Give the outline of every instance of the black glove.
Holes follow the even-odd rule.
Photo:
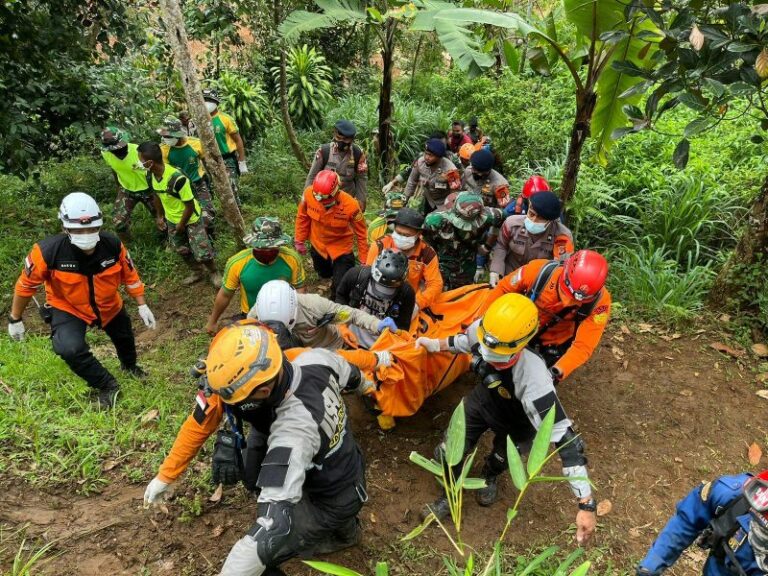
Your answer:
[[[237,437],[234,432],[222,429],[218,431],[212,458],[212,480],[215,485],[220,483],[227,486],[236,484],[243,478],[243,464],[241,451],[238,447]]]

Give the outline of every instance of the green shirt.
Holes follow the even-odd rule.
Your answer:
[[[246,314],[255,303],[258,293],[264,284],[271,280],[285,280],[296,288],[301,288],[305,281],[305,273],[300,255],[294,249],[287,246],[281,246],[276,261],[266,265],[259,262],[253,257],[253,251],[249,248],[236,253],[227,261],[223,277],[223,289],[232,294],[239,286],[241,291],[241,311]]]
[[[128,192],[142,192],[148,189],[146,177],[146,170],[135,167],[140,163],[138,152],[138,145],[132,143],[128,143],[128,153],[124,159],[118,158],[113,152],[105,150],[101,150],[101,155],[107,164],[115,173],[121,187]]]
[[[232,135],[239,132],[237,125],[232,117],[222,112],[219,112],[211,118],[216,141],[222,155],[226,155],[237,151],[237,145]]]
[[[204,176],[205,172],[201,161],[202,153],[202,147],[199,139],[195,138],[187,138],[185,144],[181,147],[162,145],[161,146],[165,162],[178,169],[193,183],[197,182]]]
[[[151,177],[152,187],[162,204],[166,220],[174,225],[180,222],[185,209],[185,202],[190,201],[194,202],[194,210],[187,223],[192,224],[198,221],[201,212],[199,204],[194,198],[189,180],[182,173],[170,166],[166,165],[162,180],[158,181],[154,176]]]

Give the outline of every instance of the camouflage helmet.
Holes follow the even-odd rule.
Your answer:
[[[219,94],[217,90],[208,88],[203,90],[202,94],[204,101],[210,101],[219,104],[220,102],[220,98]]]
[[[115,126],[107,126],[101,133],[101,139],[102,149],[108,151],[114,151],[123,148],[127,146],[128,135]]]
[[[381,213],[381,216],[388,218],[394,217],[398,212],[399,210],[407,205],[407,200],[404,194],[394,192],[396,193],[390,193],[385,196],[385,201],[384,208]]]
[[[483,218],[484,206],[483,200],[481,195],[477,193],[468,191],[461,191],[452,200],[449,211],[446,215],[449,221],[456,227],[464,231],[469,231],[479,227],[482,223]],[[449,199],[446,199],[446,208],[449,204]]]
[[[162,127],[156,130],[161,137],[169,137],[182,138],[187,135],[183,132],[181,121],[177,118],[169,116],[164,119]]]
[[[291,243],[291,236],[282,233],[282,228],[278,219],[273,217],[258,217],[253,221],[252,228],[252,232],[243,239],[246,245],[254,249],[275,248]]]

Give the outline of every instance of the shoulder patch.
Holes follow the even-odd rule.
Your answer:
[[[34,268],[34,264],[30,256],[26,256],[24,262],[24,271],[27,277],[30,277]]]
[[[701,501],[703,502],[707,502],[711,493],[712,486],[712,482],[708,482],[703,485],[703,486],[700,493]]]
[[[356,221],[360,221],[364,219],[364,217],[361,211],[358,210],[353,217],[353,221],[358,222]]]
[[[592,313],[596,316],[602,314],[606,314],[608,311],[608,306],[606,305],[601,305],[596,308]]]
[[[198,424],[201,425],[205,419],[207,410],[209,405],[208,400],[203,392],[204,391],[199,391],[196,396],[195,400],[196,400],[195,408],[193,412],[193,417]]]

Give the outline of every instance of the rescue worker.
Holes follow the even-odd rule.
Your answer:
[[[225,266],[222,285],[216,296],[212,310],[206,325],[206,332],[213,337],[217,331],[217,322],[229,305],[236,291],[240,289],[240,313],[236,319],[243,319],[254,305],[260,290],[269,280],[284,280],[300,291],[304,291],[305,273],[301,257],[292,247],[290,235],[283,234],[279,219],[271,217],[259,217],[252,222],[252,231],[242,241],[249,247],[230,257]]]
[[[201,215],[208,233],[212,238],[215,216],[215,210],[208,179],[203,163],[203,151],[201,142],[198,138],[188,137],[182,129],[181,121],[172,117],[168,117],[157,131],[161,138],[161,150],[163,154],[163,161],[181,171],[189,180],[195,198],[200,205],[202,211]]]
[[[480,150],[473,152],[470,158],[470,168],[464,170],[462,178],[462,189],[467,190],[481,194],[484,204],[490,207],[503,209],[510,203],[509,184],[507,180],[494,169],[495,163],[493,153],[486,149],[482,148]]]
[[[138,203],[144,204],[154,220],[158,221],[154,200],[154,194],[146,180],[146,172],[139,162],[138,145],[126,141],[126,135],[116,127],[108,127],[101,132],[102,157],[113,173],[117,189],[117,193],[114,205],[113,222],[115,230],[122,242],[127,242],[130,237],[130,222],[132,213]],[[158,226],[158,233],[161,237],[165,237],[165,226]]]
[[[337,290],[336,302],[368,313],[382,320],[389,318],[394,321],[395,327],[390,327],[391,330],[409,330],[415,305],[415,294],[413,288],[406,281],[408,274],[408,259],[403,253],[385,249],[377,257],[372,266],[356,266],[347,272]],[[380,332],[371,332],[354,325],[350,327],[360,347],[368,349],[376,340]]]
[[[126,248],[115,235],[102,231],[103,216],[95,200],[83,192],[73,192],[61,201],[58,216],[64,232],[49,237],[35,244],[25,260],[23,270],[17,281],[8,320],[8,333],[14,339],[23,340],[25,328],[22,318],[24,311],[40,285],[45,285],[46,302],[40,311],[51,326],[51,338],[54,352],[61,357],[75,374],[84,380],[96,393],[99,404],[105,408],[113,407],[119,388],[117,380],[93,355],[86,341],[86,330],[90,327],[102,328],[114,344],[122,370],[136,377],[145,378],[146,374],[137,364],[137,355],[131,322],[118,289],[122,284],[138,306],[139,315],[147,328],[156,329],[155,317],[144,299],[144,286]]]
[[[748,473],[718,477],[716,480],[699,485],[677,504],[676,513],[660,533],[647,554],[637,567],[636,576],[659,576],[673,566],[684,550],[695,542],[700,547],[710,552],[703,567],[702,576],[762,576],[768,573],[768,469],[755,476]]]
[[[372,266],[380,253],[387,249],[401,252],[408,258],[408,282],[414,290],[416,303],[414,314],[418,313],[418,310],[428,308],[443,290],[443,281],[436,252],[423,238],[424,217],[417,211],[411,208],[405,207],[400,210],[394,220],[394,228],[391,234],[384,236],[372,244],[369,250],[367,264]]]
[[[237,482],[250,467],[251,490],[259,489],[256,520],[250,531],[234,544],[220,572],[221,576],[253,576],[283,574],[277,566],[295,556],[328,553],[358,544],[361,538],[361,530],[357,515],[367,498],[363,456],[349,426],[342,391],[366,392],[374,385],[363,377],[360,370],[330,351],[318,349],[302,352],[292,362],[285,359],[274,334],[248,320],[225,327],[212,342],[207,359],[202,391],[197,395],[194,410],[184,423],[170,452],[144,493],[145,505],[157,503],[168,488],[184,471],[210,435],[214,434],[225,417],[234,420],[236,431],[219,430],[212,460],[213,481]],[[243,463],[239,442],[243,434],[242,423],[249,423],[251,432],[246,458],[261,460]],[[253,449],[259,439],[263,442],[261,450]]]
[[[375,219],[368,224],[368,231],[367,238],[370,245],[386,235],[392,232],[394,225],[394,220],[399,210],[403,208],[406,204],[405,196],[397,192],[386,194],[384,208]]]
[[[539,323],[536,306],[528,299],[518,294],[508,294],[496,300],[482,317],[469,326],[465,332],[442,339],[419,337],[415,344],[430,353],[444,351],[473,354],[472,368],[480,380],[464,402],[466,428],[464,449],[466,456],[473,451],[483,433],[490,429],[494,432],[493,447],[485,462],[482,473],[487,486],[475,492],[477,502],[482,506],[490,506],[498,499],[498,477],[507,470],[507,436],[523,451],[529,450],[536,433],[549,410],[555,408],[556,414],[551,440],[559,450],[558,454],[562,462],[562,476],[568,478],[573,494],[577,498],[576,537],[579,544],[585,543],[593,534],[596,524],[596,503],[589,483],[584,441],[573,431],[572,424],[558,398],[552,379],[543,360],[525,346],[536,333]],[[425,510],[425,517],[431,512],[440,520],[450,513],[447,499],[443,495]],[[462,465],[458,465],[453,477],[457,477]]]
[[[238,206],[242,203],[239,197],[239,177],[243,174],[249,173],[246,161],[245,144],[233,117],[219,110],[220,98],[218,92],[212,89],[203,89],[203,97],[206,108],[210,116],[216,141],[228,171],[231,187]]]
[[[200,205],[194,197],[188,178],[175,168],[165,165],[159,145],[153,142],[144,142],[138,147],[139,157],[143,167],[148,170],[147,181],[155,192],[155,202],[158,215],[158,224],[162,218],[166,224],[170,243],[191,269],[191,274],[182,280],[182,285],[190,285],[203,279],[203,267],[208,272],[211,283],[218,289],[221,285],[221,276],[215,266],[213,247],[202,219]]]
[[[324,170],[332,170],[339,175],[342,190],[357,200],[362,211],[366,210],[367,196],[368,168],[366,155],[359,146],[354,143],[356,132],[356,127],[351,121],[342,119],[336,122],[332,141],[320,147],[316,152],[315,157],[304,184],[305,188],[310,187],[320,172]]]
[[[472,192],[465,191],[449,197],[444,210],[434,211],[426,217],[424,227],[425,234],[437,253],[439,266],[444,282],[445,289],[449,290],[473,283],[481,282],[484,276],[487,257],[496,241],[499,227],[503,220],[501,210],[484,206],[480,195]]]
[[[470,166],[470,161],[471,157],[477,150],[476,146],[470,143],[466,143],[461,146],[458,153],[460,161],[460,166],[458,166],[459,170],[464,174]]]
[[[468,128],[464,131],[470,138],[473,144],[477,144],[483,140],[483,132],[478,126],[478,120],[476,116],[470,117]]]
[[[317,294],[299,293],[285,281],[273,280],[265,284],[259,293],[256,303],[247,316],[265,323],[283,323],[300,346],[315,348],[338,349],[344,346],[345,342],[339,327],[343,325],[355,326],[373,333],[379,334],[385,329],[396,330],[396,323],[390,318],[380,319],[359,309],[336,303]]]
[[[419,202],[421,213],[426,214],[443,206],[445,200],[449,194],[460,189],[461,179],[458,170],[454,164],[445,157],[446,147],[442,140],[433,138],[426,142],[424,154],[414,162],[413,169],[408,179],[404,192],[407,202],[413,197]]]
[[[512,292],[527,295],[539,308],[540,321],[539,331],[529,345],[543,357],[556,382],[562,381],[589,359],[599,344],[610,316],[611,306],[611,294],[605,286],[608,270],[608,264],[603,256],[591,250],[579,250],[564,262],[545,260],[534,260],[503,278],[489,294],[481,312],[504,294]]]
[[[307,251],[305,241],[310,240],[310,253],[315,271],[322,279],[331,279],[331,300],[335,297],[336,288],[347,271],[355,265],[355,257],[353,251],[353,240],[356,239],[359,259],[365,263],[369,247],[367,239],[367,228],[363,213],[357,201],[347,193],[340,190],[340,179],[338,174],[331,170],[322,170],[316,175],[312,184],[304,190],[303,197],[299,204],[295,225],[294,246],[299,254],[306,255]]]
[[[396,185],[398,187],[408,181],[418,158],[417,158],[398,173],[395,178],[382,187],[382,192],[385,194],[389,194]],[[442,141],[445,147],[445,152],[444,156],[456,165],[459,170],[459,156],[450,152],[447,148],[447,137],[444,131],[434,131],[429,137],[429,139],[436,139]]]
[[[528,209],[530,198],[533,194],[545,191],[551,191],[551,188],[547,180],[543,176],[533,175],[524,183],[521,193],[514,202],[507,205],[505,209],[505,215],[508,216],[515,214],[526,214]]]
[[[460,120],[454,120],[451,127],[451,131],[449,135],[447,145],[450,151],[455,154],[458,153],[462,145],[468,143],[472,144],[473,142],[469,135],[466,134],[464,130],[464,122]]]
[[[560,222],[561,206],[560,200],[553,192],[544,191],[530,197],[530,205],[525,215],[512,215],[505,219],[491,255],[490,274],[490,285],[495,286],[499,279],[535,259],[552,259],[561,260],[567,258],[574,250],[572,232]]]

